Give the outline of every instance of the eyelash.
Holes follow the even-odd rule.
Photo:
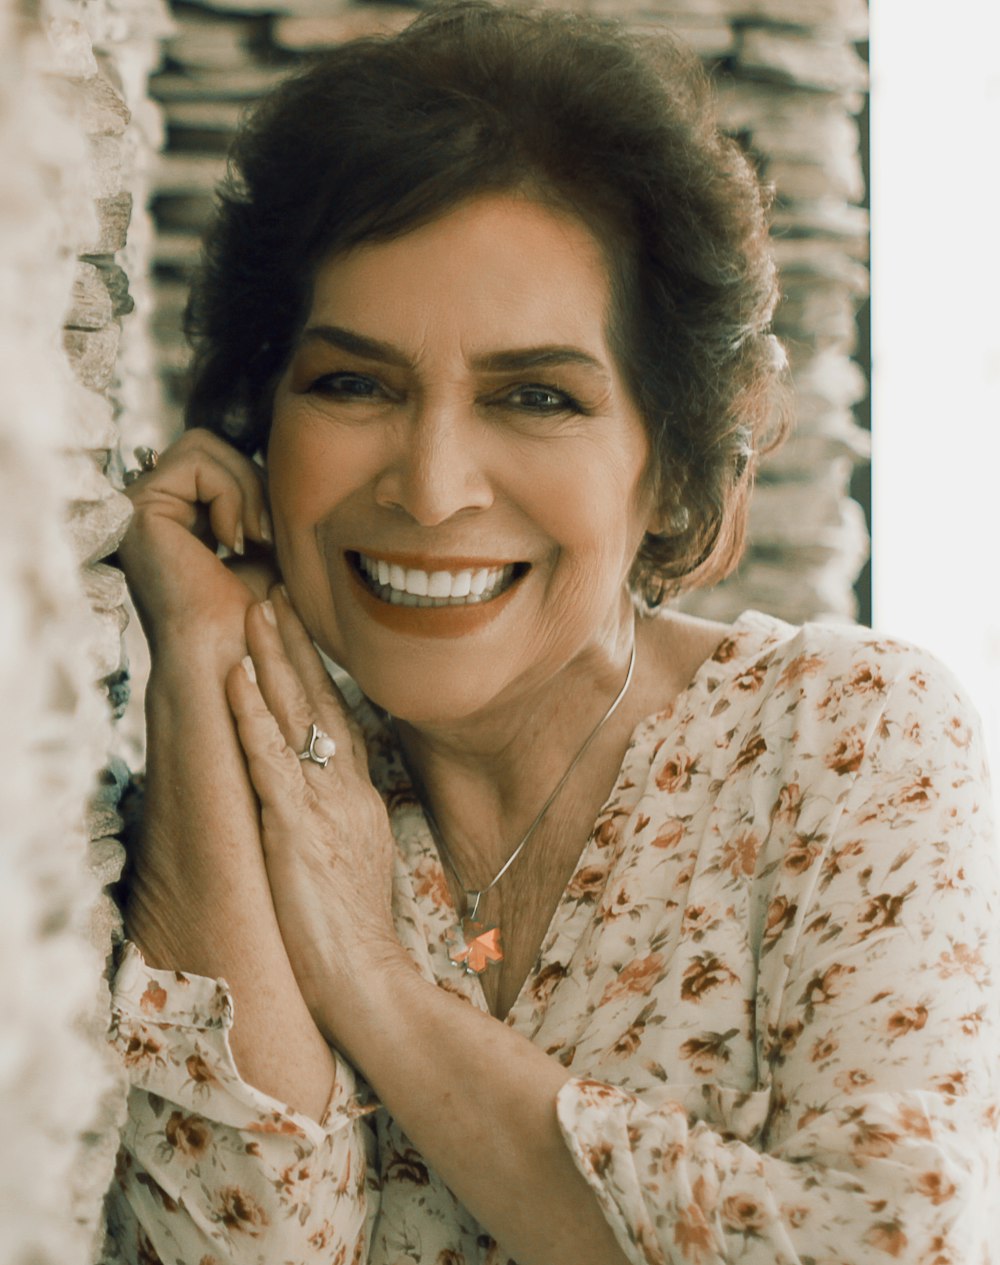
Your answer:
[[[523,383],[514,388],[501,398],[500,403],[512,401],[514,396],[521,394],[527,395],[532,393],[549,396],[555,402],[547,404],[532,406],[524,404],[513,404],[516,409],[544,416],[553,416],[559,414],[579,414],[584,415],[588,412],[581,403],[567,392],[541,383]],[[377,380],[366,375],[347,372],[324,374],[311,385],[310,390],[342,398],[361,400],[371,400],[382,387]],[[364,385],[368,389],[362,392],[348,391],[337,389],[351,383]]]

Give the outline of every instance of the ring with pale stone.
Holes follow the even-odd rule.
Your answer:
[[[139,463],[139,468],[125,471],[123,478],[124,484],[129,485],[142,475],[155,469],[159,459],[159,453],[154,449],[149,447],[142,446],[134,448],[134,454]]]
[[[300,761],[310,761],[324,768],[336,752],[336,744],[332,738],[314,723],[311,724],[306,750],[297,754]]]

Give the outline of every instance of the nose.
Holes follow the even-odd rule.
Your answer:
[[[427,405],[417,408],[399,429],[398,438],[388,461],[376,480],[375,495],[378,505],[403,511],[418,524],[429,527],[438,525],[463,512],[483,510],[493,503],[493,492],[484,465],[481,439],[474,418],[463,417],[461,409]]]

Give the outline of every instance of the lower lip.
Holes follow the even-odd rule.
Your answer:
[[[396,605],[382,601],[371,592],[349,560],[345,558],[345,564],[361,606],[373,620],[396,632],[424,637],[456,638],[477,631],[497,618],[509,603],[524,576],[517,577],[503,593],[488,601],[461,606],[420,607]]]

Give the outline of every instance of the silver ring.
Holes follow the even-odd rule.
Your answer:
[[[125,471],[123,481],[125,485],[129,485],[142,475],[155,469],[159,459],[159,453],[155,449],[144,446],[138,446],[133,450],[135,456],[139,463],[139,468]]]
[[[310,761],[324,768],[336,752],[336,742],[314,723],[311,725],[306,750],[298,754],[298,760],[303,761]]]

